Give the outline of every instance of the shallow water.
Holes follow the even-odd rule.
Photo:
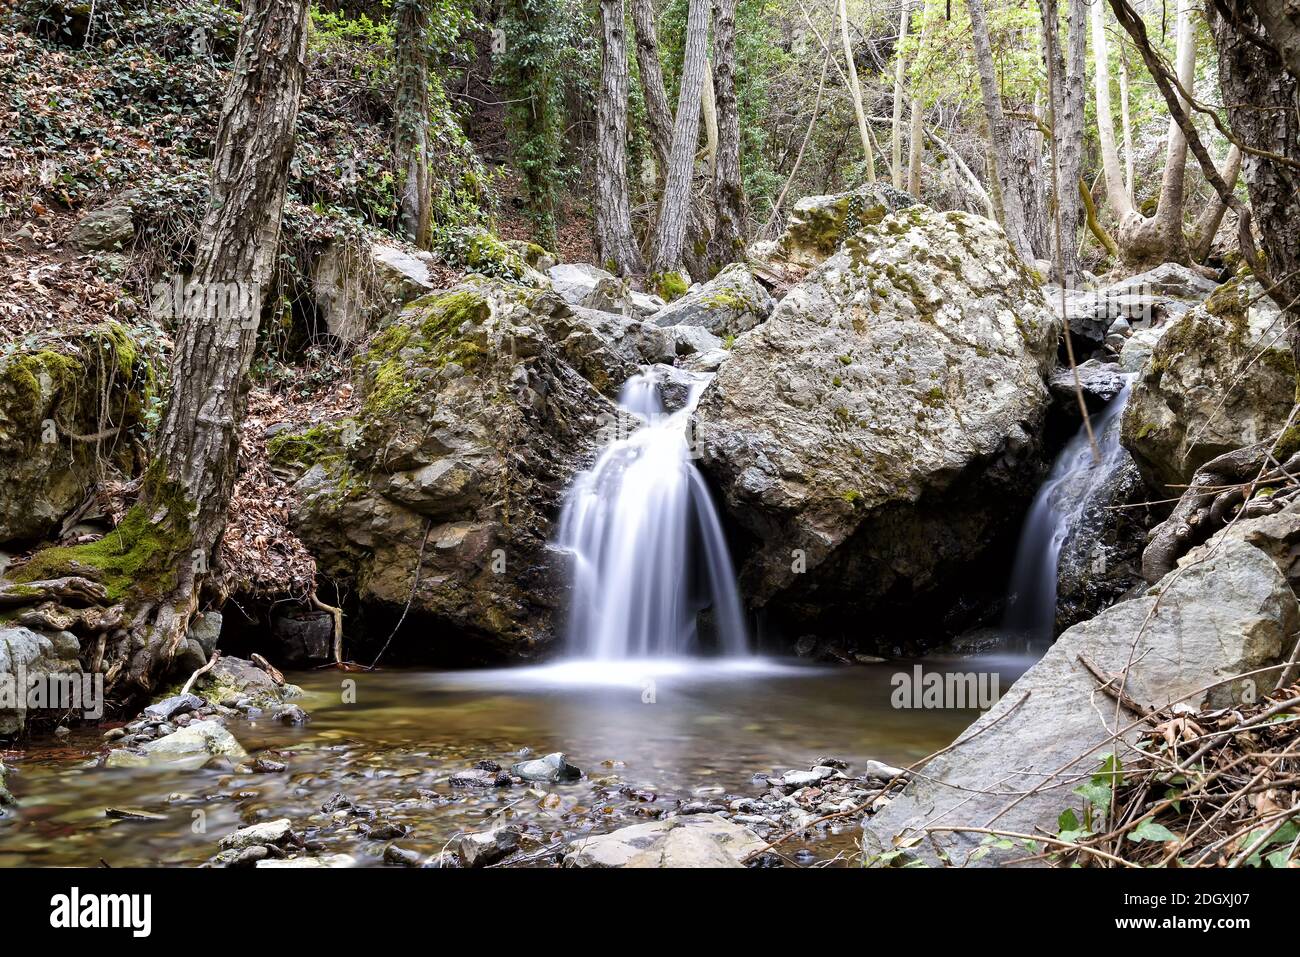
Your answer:
[[[807,767],[826,755],[861,765],[868,757],[902,766],[947,744],[978,714],[970,710],[896,710],[890,704],[892,674],[911,671],[913,661],[834,669],[751,659],[608,664],[573,662],[538,667],[458,672],[392,671],[344,675],[330,670],[288,676],[304,689],[312,722],[297,729],[267,722],[232,721],[228,726],[251,753],[288,764],[284,773],[89,768],[102,746],[102,730],[75,732],[59,743],[40,742],[4,757],[16,770],[9,783],[22,806],[0,825],[0,865],[193,865],[212,858],[221,837],[250,822],[288,817],[315,853],[349,853],[361,864],[379,864],[392,837],[370,839],[363,830],[385,821],[410,829],[396,844],[428,855],[437,852],[458,834],[507,820],[526,825],[529,845],[542,850],[582,833],[638,823],[699,797],[755,796],[767,789],[753,775]],[[508,767],[525,748],[535,755],[560,750],[586,773],[580,782],[481,791],[449,787],[448,776],[486,758]],[[986,658],[926,668],[998,672],[1003,693],[1031,662],[1017,658]],[[825,860],[855,847],[856,821],[809,844],[802,858]],[[337,792],[375,813],[368,819],[332,820],[320,807]],[[162,815],[162,820],[139,822],[106,818],[106,808],[130,808]]]

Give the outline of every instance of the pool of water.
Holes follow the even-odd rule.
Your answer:
[[[946,745],[977,715],[976,711],[900,709],[891,706],[892,675],[911,670],[914,661],[846,668],[819,668],[786,661],[751,659],[737,662],[663,661],[607,665],[577,662],[519,668],[454,672],[400,670],[348,674],[323,670],[287,676],[304,689],[311,722],[303,727],[236,720],[228,726],[250,753],[287,765],[281,773],[205,770],[108,769],[90,766],[102,748],[102,729],[80,731],[5,754],[19,808],[0,824],[0,865],[197,865],[213,857],[220,837],[253,822],[288,817],[315,853],[348,853],[361,865],[380,864],[395,828],[366,831],[384,822],[406,832],[395,843],[423,855],[435,854],[461,833],[507,820],[525,825],[531,844],[544,850],[581,834],[642,822],[694,799],[760,795],[766,786],[754,775],[807,767],[828,755],[859,765],[868,758],[902,766]],[[575,783],[482,790],[451,788],[449,776],[482,760],[509,763],[559,750],[586,773]],[[1007,656],[925,667],[998,673],[1003,693],[1031,661]],[[853,851],[858,827],[853,821],[807,844],[804,857],[825,859]],[[341,822],[321,809],[337,793],[368,811]],[[122,820],[106,815],[109,808],[149,812],[150,821]]]

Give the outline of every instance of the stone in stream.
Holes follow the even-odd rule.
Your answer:
[[[670,829],[663,841],[637,853],[622,866],[631,868],[743,868],[737,856],[724,847],[718,838],[704,831],[681,827]]]
[[[295,844],[300,843],[294,833],[289,819],[278,819],[271,821],[258,823],[241,828],[221,839],[219,843],[222,850],[242,850],[254,846]]]
[[[624,827],[609,833],[590,835],[570,841],[564,859],[564,866],[598,868],[627,866],[640,855],[650,852],[652,856],[642,857],[636,866],[668,866],[661,863],[646,865],[646,861],[666,859],[663,852],[669,834],[678,829],[684,829],[715,844],[720,851],[737,864],[746,856],[765,847],[766,843],[745,827],[733,823],[717,815],[702,814],[683,817],[677,817]],[[703,860],[698,843],[692,840],[688,843],[675,843],[673,858],[677,860]],[[714,864],[682,865],[678,866],[718,866]]]
[[[581,778],[582,770],[567,762],[565,755],[559,751],[540,758],[514,764],[511,768],[511,774],[529,782],[552,783],[562,781],[572,781]]]
[[[494,772],[478,768],[474,768],[453,773],[450,777],[449,782],[450,786],[455,787],[487,788],[504,787],[509,787],[512,783],[510,775],[503,771]]]
[[[255,866],[260,869],[269,868],[301,869],[308,868],[341,868],[352,867],[356,865],[356,860],[350,855],[342,853],[337,853],[318,857],[303,856],[276,860],[259,860]]]
[[[2,761],[0,764],[0,813],[3,813],[3,808],[15,806],[17,803],[13,796],[6,786],[6,776],[8,772]]]
[[[997,542],[1010,551],[1023,513],[1041,477],[1040,431],[1050,396],[1043,379],[1054,368],[1060,327],[1034,276],[1015,255],[998,224],[969,214],[914,206],[865,227],[783,298],[769,320],[739,338],[699,402],[695,428],[701,468],[716,483],[744,547],[738,550],[741,589],[751,605],[773,612],[793,630],[861,634],[864,614],[884,626],[896,621],[911,635],[921,629],[917,614],[940,620],[991,571],[982,560]]]
[[[1108,729],[1116,710],[1080,659],[1086,658],[1105,674],[1120,674],[1130,663],[1124,691],[1143,706],[1160,707],[1184,700],[1191,706],[1225,707],[1255,697],[1257,678],[1240,678],[1202,692],[1203,686],[1281,662],[1290,654],[1300,627],[1300,607],[1286,578],[1265,551],[1227,536],[1215,551],[1196,555],[1140,597],[1121,602],[1065,632],[1038,663],[1025,673],[986,714],[963,732],[951,750],[934,759],[888,806],[864,822],[864,846],[869,856],[895,848],[897,840],[926,835],[927,825],[990,827],[1025,834],[1057,834],[1059,815],[1068,807],[1080,812],[1082,799],[1072,792],[1080,778],[1096,773],[1104,756],[1112,751]],[[932,831],[907,852],[936,864],[935,845],[958,867],[968,863],[984,834]],[[1026,854],[1021,847],[991,853],[977,861],[983,867]],[[1140,723],[1124,735],[1129,742],[1143,729]],[[1134,723],[1134,716],[1122,710],[1121,724]]]
[[[836,769],[828,766],[814,766],[811,770],[805,771],[789,770],[776,782],[785,787],[790,788],[805,787],[816,784],[833,777],[838,773]]]
[[[194,694],[189,693],[182,695],[175,695],[161,700],[150,705],[144,709],[143,716],[154,719],[169,720],[181,714],[194,711],[202,707],[206,704],[205,700]]]
[[[193,723],[166,736],[146,743],[141,748],[149,764],[163,764],[196,768],[202,766],[214,756],[238,760],[248,757],[247,753],[234,736],[217,721],[207,720]]]
[[[515,826],[503,825],[489,831],[469,833],[461,836],[456,843],[456,852],[462,864],[466,867],[485,867],[501,861],[520,847],[520,832]]]

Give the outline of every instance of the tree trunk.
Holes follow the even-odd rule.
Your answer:
[[[640,252],[633,237],[627,175],[627,114],[628,68],[625,34],[625,10],[623,0],[600,0],[600,12],[602,31],[602,65],[597,126],[596,204],[595,208],[597,255],[604,267],[622,275],[639,274],[643,268]]]
[[[907,190],[920,201],[922,187],[921,176],[924,141],[924,117],[922,101],[919,96],[914,95],[911,100],[911,125],[909,139]],[[921,32],[918,44],[918,58],[923,53],[929,30],[929,26],[926,20],[926,9],[925,0],[921,0],[920,10],[921,24]]]
[[[706,58],[701,97],[701,118],[705,133],[706,172],[711,182],[716,170],[718,148],[718,112],[714,84],[712,63]]]
[[[682,74],[671,148],[659,214],[651,271],[656,276],[681,269],[683,259],[683,248],[692,214],[691,189],[699,131],[701,98],[707,64],[706,49],[710,15],[709,0],[690,0]]]
[[[1146,217],[1135,210],[1120,221],[1115,237],[1123,260],[1131,269],[1142,269],[1167,261],[1187,262],[1188,251],[1183,232],[1184,195],[1187,148],[1187,140],[1177,122],[1170,120],[1166,161],[1157,208],[1154,216]],[[1191,16],[1191,0],[1179,0],[1177,18],[1176,72],[1180,86],[1190,94],[1193,89],[1196,45],[1194,23]],[[1188,105],[1180,93],[1179,101],[1185,111]]]
[[[857,70],[851,43],[846,0],[839,0],[839,20],[842,47],[846,63],[848,82],[853,103],[866,166],[866,177],[869,182],[875,182],[874,159]]]
[[[1215,38],[1224,100],[1230,127],[1244,148],[1266,151],[1291,162],[1249,154],[1244,162],[1246,187],[1270,272],[1276,285],[1269,295],[1288,312],[1292,323],[1292,351],[1300,358],[1300,269],[1300,165],[1300,142],[1300,115],[1296,112],[1300,96],[1300,64],[1294,56],[1284,59],[1285,51],[1295,51],[1300,38],[1300,25],[1273,17],[1262,24],[1255,12],[1263,7],[1277,10],[1276,0],[1226,0],[1212,7],[1209,18]],[[1253,37],[1264,32],[1268,44],[1256,43]]]
[[[895,68],[892,117],[891,122],[891,181],[894,188],[901,189],[904,187],[902,165],[902,122],[906,65],[902,50],[908,31],[910,12],[910,0],[903,0],[899,21],[899,32],[895,50]]]
[[[239,432],[246,408],[249,369],[256,345],[261,302],[268,289],[274,266],[304,70],[307,10],[306,0],[245,0],[245,15],[231,78],[224,97],[215,144],[209,203],[199,231],[192,278],[202,289],[223,292],[237,288],[248,293],[238,309],[188,310],[179,322],[171,364],[171,389],[156,448],[136,507],[153,522],[176,562],[177,585],[159,606],[156,624],[131,663],[131,676],[145,688],[171,660],[181,641],[198,596],[198,587],[219,542],[236,476]]]
[[[1135,165],[1130,104],[1129,77],[1126,53],[1121,43],[1120,50],[1120,82],[1121,116],[1125,171],[1124,186],[1128,199],[1128,206],[1133,207],[1135,176]],[[1099,4],[1104,6],[1103,0],[1096,0]]]
[[[1064,50],[1060,41],[1059,9],[1056,0],[1041,0],[1040,5],[1044,43],[1043,54],[1049,77],[1049,122],[1053,135],[1052,155],[1053,159],[1052,192],[1056,219],[1053,231],[1053,279],[1065,286],[1075,285],[1079,279],[1078,234],[1081,217],[1081,204],[1077,189],[1082,163],[1086,46],[1084,0],[1067,0],[1067,42]]]
[[[652,0],[631,0],[631,12],[636,34],[636,54],[642,90],[646,108],[651,145],[661,172],[667,170],[672,146],[674,120],[664,83],[662,69],[659,59],[655,16]]]
[[[1110,89],[1110,75],[1108,41],[1105,29],[1105,2],[1094,0],[1091,13],[1095,73],[1094,80],[1098,135],[1108,203],[1116,220],[1120,221],[1132,212],[1133,208],[1125,176],[1122,171],[1115,135]]]
[[[1033,263],[1034,251],[1027,236],[1024,203],[1018,184],[1013,181],[1006,158],[1009,154],[1009,139],[999,92],[983,0],[969,0],[968,5],[971,20],[975,58],[989,133],[989,159],[995,181],[1003,228],[1013,248],[1026,263]]]
[[[1216,195],[1198,218],[1190,234],[1192,238],[1190,252],[1193,262],[1202,263],[1209,257],[1213,244],[1228,208],[1226,203]],[[1242,163],[1242,152],[1234,143],[1230,148],[1222,166],[1220,174],[1229,188],[1234,188],[1239,175]]]
[[[718,153],[713,188],[716,222],[714,233],[715,265],[722,266],[742,258],[745,244],[744,211],[744,197],[740,167],[740,130],[736,88],[735,59],[735,16],[736,0],[713,0],[714,87],[718,118]]]
[[[402,233],[419,248],[427,249],[430,245],[431,192],[428,147],[428,12],[424,0],[398,0],[394,8],[394,42],[396,66],[396,84],[394,108],[395,129],[394,156],[400,185],[399,214]]]

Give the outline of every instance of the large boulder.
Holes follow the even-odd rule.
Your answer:
[[[622,384],[643,365],[671,361],[676,354],[676,341],[671,332],[633,314],[606,312],[575,305],[565,308],[547,309],[540,317],[543,329],[556,344],[563,359],[608,397],[616,397]]]
[[[740,337],[698,405],[697,439],[702,465],[720,489],[733,522],[754,538],[740,549],[742,591],[755,606],[785,610],[800,627],[834,623],[860,633],[861,614],[889,607],[904,611],[954,593],[953,586],[994,541],[1015,537],[1019,503],[1027,504],[1042,473],[1037,438],[1049,397],[1044,381],[1055,355],[1059,327],[1033,276],[1018,260],[998,225],[974,215],[914,207],[867,227],[784,298],[769,321]]]
[[[409,252],[398,247],[376,243],[364,246],[339,241],[330,244],[321,254],[312,275],[313,296],[328,332],[349,345],[363,339],[384,320],[406,303],[435,289],[435,284],[429,268],[433,258],[427,253]]]
[[[1186,313],[1156,343],[1137,380],[1123,420],[1123,441],[1152,487],[1167,496],[1170,487],[1186,485],[1199,467],[1227,451],[1263,440],[1285,424],[1296,397],[1296,371],[1289,347],[1289,334],[1276,306],[1253,283],[1235,282],[1222,287],[1202,305]]]
[[[1183,702],[1193,707],[1220,707],[1255,699],[1269,684],[1260,677],[1217,682],[1280,662],[1290,653],[1300,621],[1300,610],[1288,582],[1268,555],[1253,546],[1233,539],[1198,562],[1170,574],[1141,597],[1125,601],[1066,631],[1038,664],[1023,675],[992,709],[967,729],[948,752],[931,761],[898,798],[864,823],[864,846],[869,854],[893,848],[897,839],[922,834],[927,825],[989,827],[1025,834],[1056,834],[1061,811],[1072,807],[1081,820],[1081,799],[1072,792],[1080,780],[1097,771],[1104,756],[1117,750],[1122,763],[1130,752],[1125,744],[1111,744],[1116,705],[1100,691],[1084,660],[1111,676],[1128,669],[1124,689],[1133,701],[1153,708]],[[957,866],[968,863],[984,835],[936,830],[910,852],[935,863],[937,847]],[[1124,741],[1131,743],[1143,726],[1125,709],[1119,716]],[[983,866],[1026,854],[1023,848],[996,850],[978,860]]]
[[[644,316],[652,315],[664,306],[664,301],[658,297],[632,290],[628,282],[599,267],[584,263],[562,263],[550,267],[546,272],[554,290],[563,300],[571,305],[604,312]]]
[[[1217,283],[1180,264],[1166,263],[1099,289],[1075,289],[1066,291],[1064,315],[1069,318],[1072,332],[1076,335],[1101,343],[1118,320],[1123,320],[1128,328],[1140,330],[1158,327],[1183,315],[1215,290]],[[1049,300],[1059,311],[1061,295],[1059,287],[1049,290]]]
[[[0,627],[0,738],[20,733],[33,716],[26,705],[41,703],[40,699],[32,701],[27,698],[27,688],[39,686],[54,691],[54,681],[61,681],[63,688],[71,690],[71,681],[81,682],[81,670],[79,662],[80,643],[69,631],[48,635],[20,626]],[[66,710],[46,699],[50,717],[61,717]],[[92,710],[103,702],[83,702],[87,710]]]
[[[448,658],[529,654],[542,646],[554,632],[552,616],[562,603],[562,556],[548,546],[552,523],[573,473],[591,460],[614,407],[568,363],[545,329],[569,308],[551,292],[473,276],[455,289],[416,300],[378,334],[356,361],[363,406],[358,421],[323,426],[299,482],[295,529],[317,558],[321,573],[353,581],[361,600],[400,609],[443,629],[431,654]]]
[[[748,267],[740,262],[726,267],[711,280],[695,287],[654,315],[653,322],[659,326],[700,326],[717,336],[735,336],[763,322],[771,313],[774,303],[766,288],[756,280]]]
[[[130,476],[140,465],[142,420],[155,389],[157,358],[146,343],[156,341],[157,333],[107,321],[74,338],[52,338],[35,347],[17,350],[0,357],[0,491],[0,542],[39,539],[55,531],[64,518],[84,500],[106,465]]]

